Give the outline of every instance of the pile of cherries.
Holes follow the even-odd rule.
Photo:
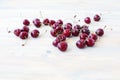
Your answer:
[[[48,18],[44,19],[41,23],[40,19],[37,18],[33,20],[34,27],[35,25],[38,29],[39,28],[43,25],[49,25],[52,29],[51,28],[50,33],[54,38],[55,36],[55,40],[51,43],[61,51],[63,51],[63,52],[67,50],[68,46],[68,43],[66,41],[67,38],[70,38],[74,36],[77,37],[78,35],[79,39],[76,43],[76,45],[78,48],[82,48],[81,49],[86,47],[86,46],[90,47],[94,46],[96,41],[97,41],[98,37],[99,37],[103,36],[104,32],[105,31],[101,28],[98,29],[93,33],[92,34],[89,28],[89,26],[85,25],[81,26],[78,24],[74,25],[74,27],[71,23],[67,23],[63,24],[63,21],[60,19],[56,21],[54,20],[49,20]],[[35,29],[30,32],[29,27],[28,26],[30,25],[30,21],[27,19],[26,18],[23,22],[24,25],[22,29],[16,29],[14,30],[14,34],[22,39],[27,39],[29,35],[29,32],[30,34],[33,38],[37,38],[38,37],[40,33],[39,30]],[[101,18],[100,15],[96,14],[93,18],[93,20],[97,22],[100,21]],[[86,17],[84,20],[84,21],[86,24],[90,24],[91,23],[91,19],[90,17]]]

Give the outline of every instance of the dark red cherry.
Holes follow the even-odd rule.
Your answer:
[[[81,33],[80,35],[80,39],[84,39],[84,41],[87,37],[88,39],[88,34],[84,33]]]
[[[28,37],[28,32],[24,31],[22,31],[19,36],[21,39],[27,39]]]
[[[55,23],[57,22],[54,20],[50,20],[49,22],[49,26],[53,26],[54,22]]]
[[[24,19],[23,24],[27,26],[30,25],[30,21],[28,19]]]
[[[90,47],[94,46],[95,44],[95,40],[91,38],[87,38],[86,43],[87,46]]]
[[[86,24],[90,24],[91,22],[91,21],[90,17],[86,17],[84,20],[84,21]]]
[[[101,17],[97,14],[96,14],[93,19],[95,20],[93,21],[100,21]]]
[[[61,26],[63,25],[63,21],[60,19],[56,21],[58,22],[57,23]]]
[[[72,24],[70,23],[66,23],[64,27],[64,29],[70,29],[71,31],[72,27]]]
[[[41,23],[40,19],[37,18],[33,20],[33,24],[38,28],[41,27]]]
[[[20,30],[23,31],[29,32],[29,27],[27,26],[22,26],[24,27]]]
[[[81,32],[84,33],[86,33],[88,36],[90,34],[90,30],[86,28],[82,28]]]
[[[66,40],[66,36],[63,34],[59,34],[56,39],[59,39],[61,41],[65,41]]]
[[[36,29],[32,31],[31,30],[31,35],[33,38],[37,38],[38,37],[40,32]]]
[[[43,24],[45,25],[49,25],[49,19],[47,18],[43,20]]]
[[[89,37],[95,40],[95,42],[98,38],[98,36],[96,34],[92,33],[92,35],[91,33]]]
[[[50,33],[53,37],[57,37],[58,33],[57,35],[57,30],[56,29],[52,29],[51,28]]]
[[[56,39],[51,43],[55,46],[56,48],[57,46],[60,41],[58,38]]]
[[[75,28],[73,29],[72,30],[72,36],[78,36],[80,32],[79,29]]]
[[[79,48],[84,48],[86,46],[85,41],[84,39],[81,39],[76,42],[76,46]]]
[[[72,35],[71,30],[69,29],[65,29],[63,33],[66,37],[71,37]]]
[[[59,42],[57,46],[59,50],[64,52],[65,51],[67,50],[68,46],[68,44],[64,41],[60,42]]]
[[[74,26],[74,29],[78,29],[80,31],[81,28],[80,25],[79,26],[78,24]]]
[[[21,29],[15,29],[14,32],[15,35],[18,36],[20,35],[21,31]]]
[[[104,32],[104,30],[100,28],[98,29],[97,29],[95,33],[99,36],[103,36]]]

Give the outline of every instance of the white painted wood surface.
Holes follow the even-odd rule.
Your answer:
[[[120,80],[120,1],[118,0],[50,0],[52,1],[44,0],[1,0],[0,3],[0,80]],[[106,24],[108,27],[114,29],[111,31],[110,29],[106,30],[105,29],[105,34],[96,44],[93,48],[87,48],[82,50],[77,48],[75,45],[75,41],[79,39],[77,38],[73,38],[69,40],[68,41],[69,46],[67,52],[63,53],[64,52],[61,52],[51,44],[54,39],[50,36],[49,32],[50,28],[48,26],[46,27],[43,26],[39,29],[41,33],[41,35],[38,39],[34,39],[30,38],[28,41],[26,46],[22,47],[21,44],[25,41],[23,41],[16,37],[12,34],[8,34],[6,30],[8,28],[9,30],[13,30],[16,28],[22,27],[22,21],[25,17],[32,21],[35,18],[40,17],[42,21],[42,19],[40,14],[40,10],[41,11],[44,18],[47,17],[51,19],[56,19],[56,20],[60,18],[64,20],[64,22],[70,21],[71,22],[72,21],[67,19],[73,19],[74,14],[75,15],[79,15],[76,17],[81,19],[80,25],[81,24],[82,26],[83,22],[82,21],[84,17],[88,16],[92,17],[97,13],[102,13],[102,20],[98,23],[93,21],[90,25],[90,29],[93,30],[98,29],[96,28],[101,27],[103,28]],[[31,29],[35,28],[32,24]],[[47,29],[47,33],[43,33],[46,31]]]

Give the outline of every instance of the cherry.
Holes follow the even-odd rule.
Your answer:
[[[31,36],[34,38],[37,38],[38,37],[40,32],[36,29],[31,32]]]
[[[55,20],[50,20],[49,22],[49,26],[53,26],[54,23],[56,23]]]
[[[43,24],[46,25],[50,24],[49,23],[49,19],[47,18],[43,20]]]
[[[38,28],[42,26],[41,25],[40,19],[37,18],[33,20],[33,24]]]
[[[54,29],[58,28],[56,27],[61,27],[61,25],[60,25],[56,22],[55,22],[52,27]]]
[[[80,31],[81,28],[80,25],[79,26],[78,24],[74,26],[74,29],[78,29]]]
[[[59,50],[64,52],[65,51],[67,50],[68,46],[68,44],[64,41],[60,42],[59,42],[57,46]]]
[[[90,47],[94,46],[95,42],[94,39],[90,38],[87,38],[86,43],[87,46]]]
[[[75,28],[73,29],[72,30],[72,36],[78,36],[80,31],[78,30],[80,29]]]
[[[95,40],[95,42],[98,38],[98,36],[96,34],[92,33],[92,35],[91,33],[89,37]]]
[[[66,37],[71,37],[72,33],[71,33],[70,29],[65,29],[63,33]]]
[[[23,31],[29,32],[29,27],[27,26],[22,26],[24,27],[20,30]]]
[[[86,24],[90,24],[91,22],[91,21],[90,17],[86,17],[84,20],[84,21]]]
[[[15,29],[14,32],[15,35],[18,36],[20,35],[21,31],[21,29]]]
[[[97,14],[93,17],[94,21],[98,21],[102,18]]]
[[[104,32],[104,30],[100,28],[98,29],[97,29],[95,33],[99,36],[103,36]]]
[[[57,30],[56,29],[52,29],[51,28],[50,33],[53,37],[57,37],[58,33],[57,35]]]
[[[28,19],[24,19],[23,24],[27,26],[31,24],[30,23]]]
[[[24,31],[22,31],[21,33],[20,31],[19,37],[22,39],[27,39],[28,37],[28,32]]]
[[[63,34],[59,34],[61,35],[58,35],[56,39],[59,39],[61,41],[65,41],[66,40],[66,36]]]
[[[90,34],[90,30],[87,28],[82,28],[81,32],[84,33],[86,33],[88,36]]]
[[[76,46],[79,48],[84,48],[86,46],[85,41],[84,39],[81,39],[76,42]]]
[[[66,23],[64,27],[64,29],[70,29],[71,31],[72,27],[72,24],[70,23]]]
[[[84,39],[84,41],[87,37],[88,39],[88,34],[84,33],[81,33],[80,35],[80,39]]]
[[[61,26],[63,25],[63,21],[60,19],[56,21],[58,22],[57,23]]]
[[[60,41],[61,40],[57,38],[51,43],[56,47],[57,47],[57,46]]]

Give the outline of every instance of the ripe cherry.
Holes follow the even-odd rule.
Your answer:
[[[43,20],[43,24],[46,25],[50,24],[49,23],[49,19],[47,18]]]
[[[21,29],[15,29],[14,32],[15,35],[18,36],[20,35],[21,31]]]
[[[29,27],[27,26],[22,26],[24,27],[20,30],[23,31],[29,32]]]
[[[93,19],[95,20],[93,21],[100,21],[101,17],[97,14],[96,14]]]
[[[37,18],[33,20],[33,24],[38,28],[42,26],[41,25],[40,19]]]
[[[53,26],[54,22],[55,23],[57,22],[54,20],[49,20],[49,26]]]
[[[68,46],[68,44],[64,41],[60,42],[59,42],[57,46],[59,50],[64,52],[65,51],[67,50]]]
[[[97,29],[95,33],[99,36],[103,36],[104,32],[104,30],[100,28],[98,29]]]
[[[86,24],[90,24],[91,22],[91,21],[90,17],[86,17],[84,20],[84,21]]]
[[[21,39],[27,39],[28,37],[28,32],[24,31],[22,31],[19,36]]]
[[[31,24],[30,23],[28,19],[24,19],[23,24],[27,26]]]
[[[84,39],[81,39],[76,42],[76,46],[79,48],[84,48],[86,46],[85,41]]]
[[[75,28],[73,29],[72,30],[72,36],[78,36],[80,32],[79,29]]]
[[[94,46],[95,42],[94,39],[90,38],[87,38],[86,43],[87,46],[90,47]]]
[[[69,29],[65,29],[63,33],[66,37],[71,37],[72,35],[71,30]]]
[[[36,29],[31,32],[31,36],[34,38],[37,38],[38,37],[40,32]]]
[[[70,29],[71,31],[72,27],[72,24],[70,23],[66,23],[64,27],[64,29]]]

